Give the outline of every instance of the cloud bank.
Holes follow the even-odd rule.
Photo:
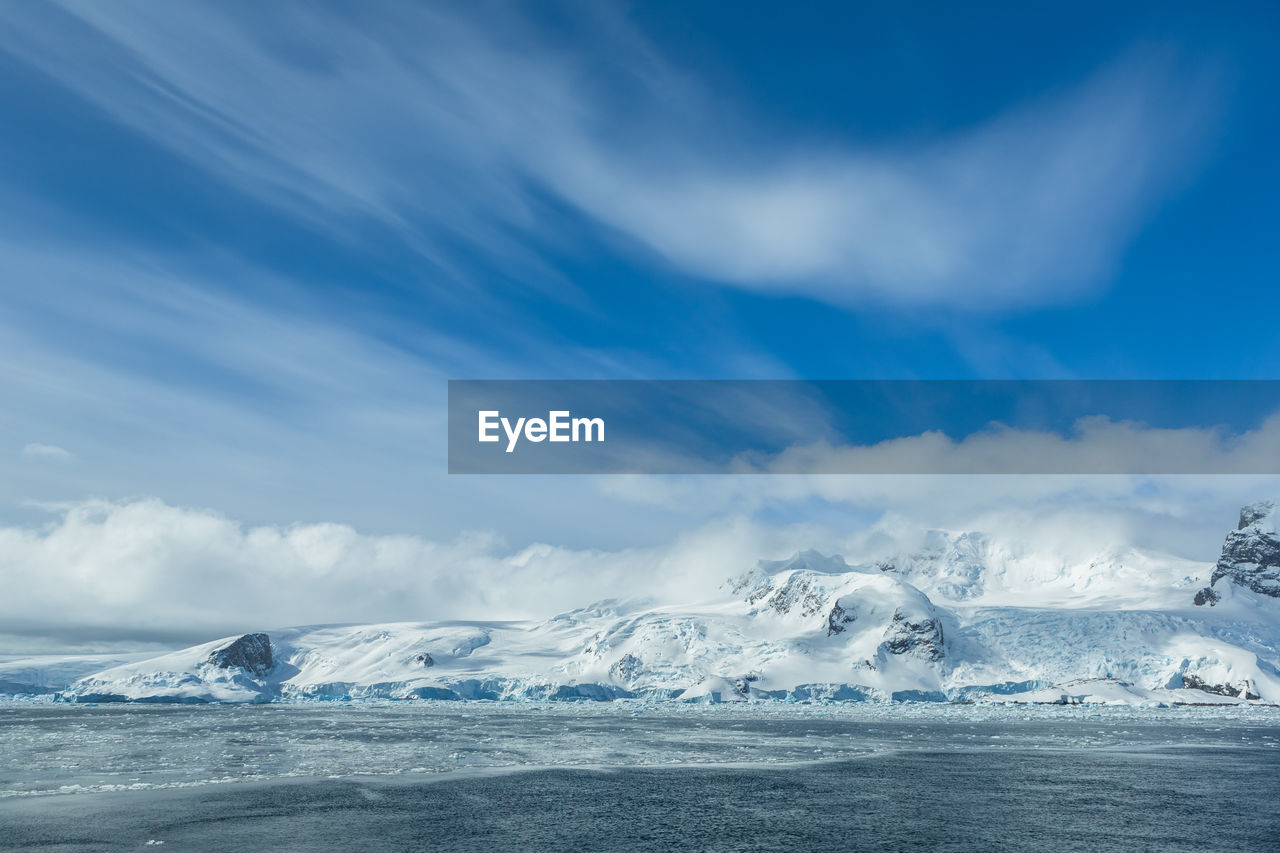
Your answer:
[[[541,618],[598,600],[622,596],[676,601],[713,590],[735,567],[754,564],[756,553],[773,551],[768,531],[747,529],[734,521],[685,534],[663,548],[602,551],[568,549],[537,543],[513,549],[494,533],[463,533],[447,543],[406,535],[369,535],[338,523],[248,526],[213,511],[172,506],[152,498],[118,502],[90,501],[52,508],[56,519],[42,526],[0,528],[0,586],[8,592],[0,603],[0,636],[10,648],[88,644],[109,648],[125,642],[190,642],[213,635],[296,624],[366,621]]]
[[[1153,474],[1218,475],[1280,474],[1280,413],[1267,418],[1255,429],[1236,432],[1217,426],[1165,428],[1094,415],[1077,419],[1066,434],[1042,430],[1014,428],[996,424],[956,440],[938,430],[864,446],[798,445],[745,470],[787,474],[1047,474],[1114,475]]]
[[[373,621],[539,619],[606,599],[641,599],[664,605],[703,600],[719,592],[724,581],[765,559],[779,559],[809,547],[862,563],[917,549],[927,528],[988,533],[1016,550],[1086,563],[1097,555],[1130,547],[1211,564],[1242,503],[1280,494],[1280,477],[1008,477],[958,476],[607,478],[609,504],[623,513],[626,504],[659,501],[697,513],[713,508],[722,513],[649,546],[602,549],[571,548],[535,541],[513,544],[494,532],[466,531],[449,540],[364,533],[346,524],[247,525],[214,511],[174,506],[158,500],[90,501],[51,507],[52,521],[0,528],[0,648],[7,652],[51,650],[118,650],[140,643],[174,646],[240,632],[303,624]]]

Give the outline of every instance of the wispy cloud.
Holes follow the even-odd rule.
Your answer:
[[[559,239],[544,223],[539,196],[559,198],[682,273],[752,290],[809,296],[837,304],[947,305],[977,310],[1065,301],[1100,287],[1142,221],[1194,164],[1213,112],[1214,82],[1206,69],[1179,66],[1176,55],[1154,52],[1131,55],[1069,91],[1017,106],[974,127],[888,150],[834,138],[820,147],[765,133],[662,55],[619,15],[598,9],[582,16],[593,29],[590,48],[565,49],[511,4],[474,10],[380,6],[342,13],[305,4],[242,5],[66,2],[62,7],[8,4],[3,47],[66,84],[118,119],[247,191],[349,238],[355,222],[373,218],[423,253],[443,260],[448,242],[461,238],[499,256],[528,263],[511,231]]]
[[[1100,73],[1075,91],[1016,109],[968,131],[891,151],[788,149],[756,152],[739,163],[717,156],[718,139],[694,139],[679,160],[642,162],[587,147],[555,164],[560,186],[588,210],[647,243],[672,262],[692,273],[758,290],[814,296],[837,304],[880,303],[942,304],[978,310],[1066,301],[1095,289],[1105,278],[1138,224],[1193,158],[1208,105],[1204,79],[1181,77],[1164,59],[1134,57]]]
[[[64,448],[54,445],[39,443],[29,443],[22,448],[22,456],[39,460],[48,460],[61,462],[72,460],[72,454]]]

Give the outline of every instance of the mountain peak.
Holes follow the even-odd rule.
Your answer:
[[[1244,530],[1250,527],[1255,527],[1265,531],[1276,532],[1276,502],[1269,500],[1261,500],[1248,505],[1241,509],[1239,521],[1237,530]]]
[[[759,569],[769,575],[776,574],[786,571],[800,570],[823,574],[844,574],[854,570],[841,555],[827,556],[812,549],[797,552],[787,559],[774,561],[759,560],[758,565]]]

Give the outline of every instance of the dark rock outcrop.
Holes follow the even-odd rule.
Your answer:
[[[1207,586],[1198,591],[1195,595],[1193,601],[1196,606],[1201,606],[1208,604],[1211,606],[1217,603],[1221,600],[1221,596],[1210,587]]]
[[[1260,501],[1242,508],[1240,514],[1237,530],[1243,530],[1258,523],[1273,513],[1276,508],[1274,502],[1268,501]]]
[[[427,668],[434,666],[435,662],[432,656],[428,653],[422,653],[415,656],[414,662],[419,664]]]
[[[1268,501],[1247,505],[1241,511],[1238,528],[1228,534],[1219,559],[1210,578],[1210,585],[1197,592],[1193,603],[1199,606],[1216,604],[1222,597],[1216,588],[1223,580],[1259,594],[1280,599],[1280,538],[1275,530],[1276,505]]]
[[[932,661],[939,661],[945,656],[945,647],[942,626],[937,618],[929,617],[913,622],[900,611],[896,611],[880,647],[890,654],[899,655],[910,654],[920,656]]]
[[[610,676],[619,681],[626,683],[632,682],[641,673],[643,666],[642,661],[633,654],[627,653],[617,660],[609,669]]]
[[[806,617],[818,614],[824,607],[828,592],[822,578],[847,574],[853,570],[841,556],[826,557],[815,550],[798,552],[786,560],[774,561],[760,561],[755,569],[728,580],[726,586],[736,595],[743,595],[746,602],[785,615],[795,611]]]
[[[1207,682],[1191,674],[1183,674],[1182,679],[1182,687],[1199,690],[1211,694],[1243,698],[1249,700],[1255,700],[1260,698],[1259,694],[1252,692],[1250,683],[1246,680],[1241,686]]]
[[[766,604],[780,614],[786,614],[798,608],[803,616],[815,615],[823,606],[825,599],[824,591],[805,574],[797,573],[790,576],[787,581],[768,598]]]
[[[207,661],[211,664],[225,669],[240,668],[259,676],[265,675],[274,665],[269,636],[264,633],[245,634],[228,645],[213,652]]]
[[[827,618],[827,636],[832,636],[845,631],[845,625],[855,621],[855,616],[847,611],[837,600],[832,606]]]

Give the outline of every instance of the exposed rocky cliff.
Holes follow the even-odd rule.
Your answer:
[[[1246,506],[1241,511],[1238,528],[1228,534],[1219,559],[1210,578],[1210,585],[1197,592],[1193,601],[1196,606],[1215,605],[1220,601],[1226,584],[1233,584],[1261,595],[1280,599],[1280,537],[1276,530],[1277,508],[1273,502],[1263,501]]]
[[[944,636],[940,620],[935,617],[915,618],[897,610],[886,633],[882,648],[890,654],[901,655],[913,655],[931,661],[941,661],[945,655]]]
[[[1261,697],[1252,690],[1251,682],[1246,678],[1240,684],[1212,683],[1192,674],[1187,674],[1182,677],[1182,687],[1198,690],[1211,694],[1242,698],[1248,700],[1256,700]]]
[[[265,676],[273,667],[273,660],[270,639],[266,633],[244,634],[230,644],[213,652],[208,659],[209,664],[225,669],[240,668],[259,676]]]

